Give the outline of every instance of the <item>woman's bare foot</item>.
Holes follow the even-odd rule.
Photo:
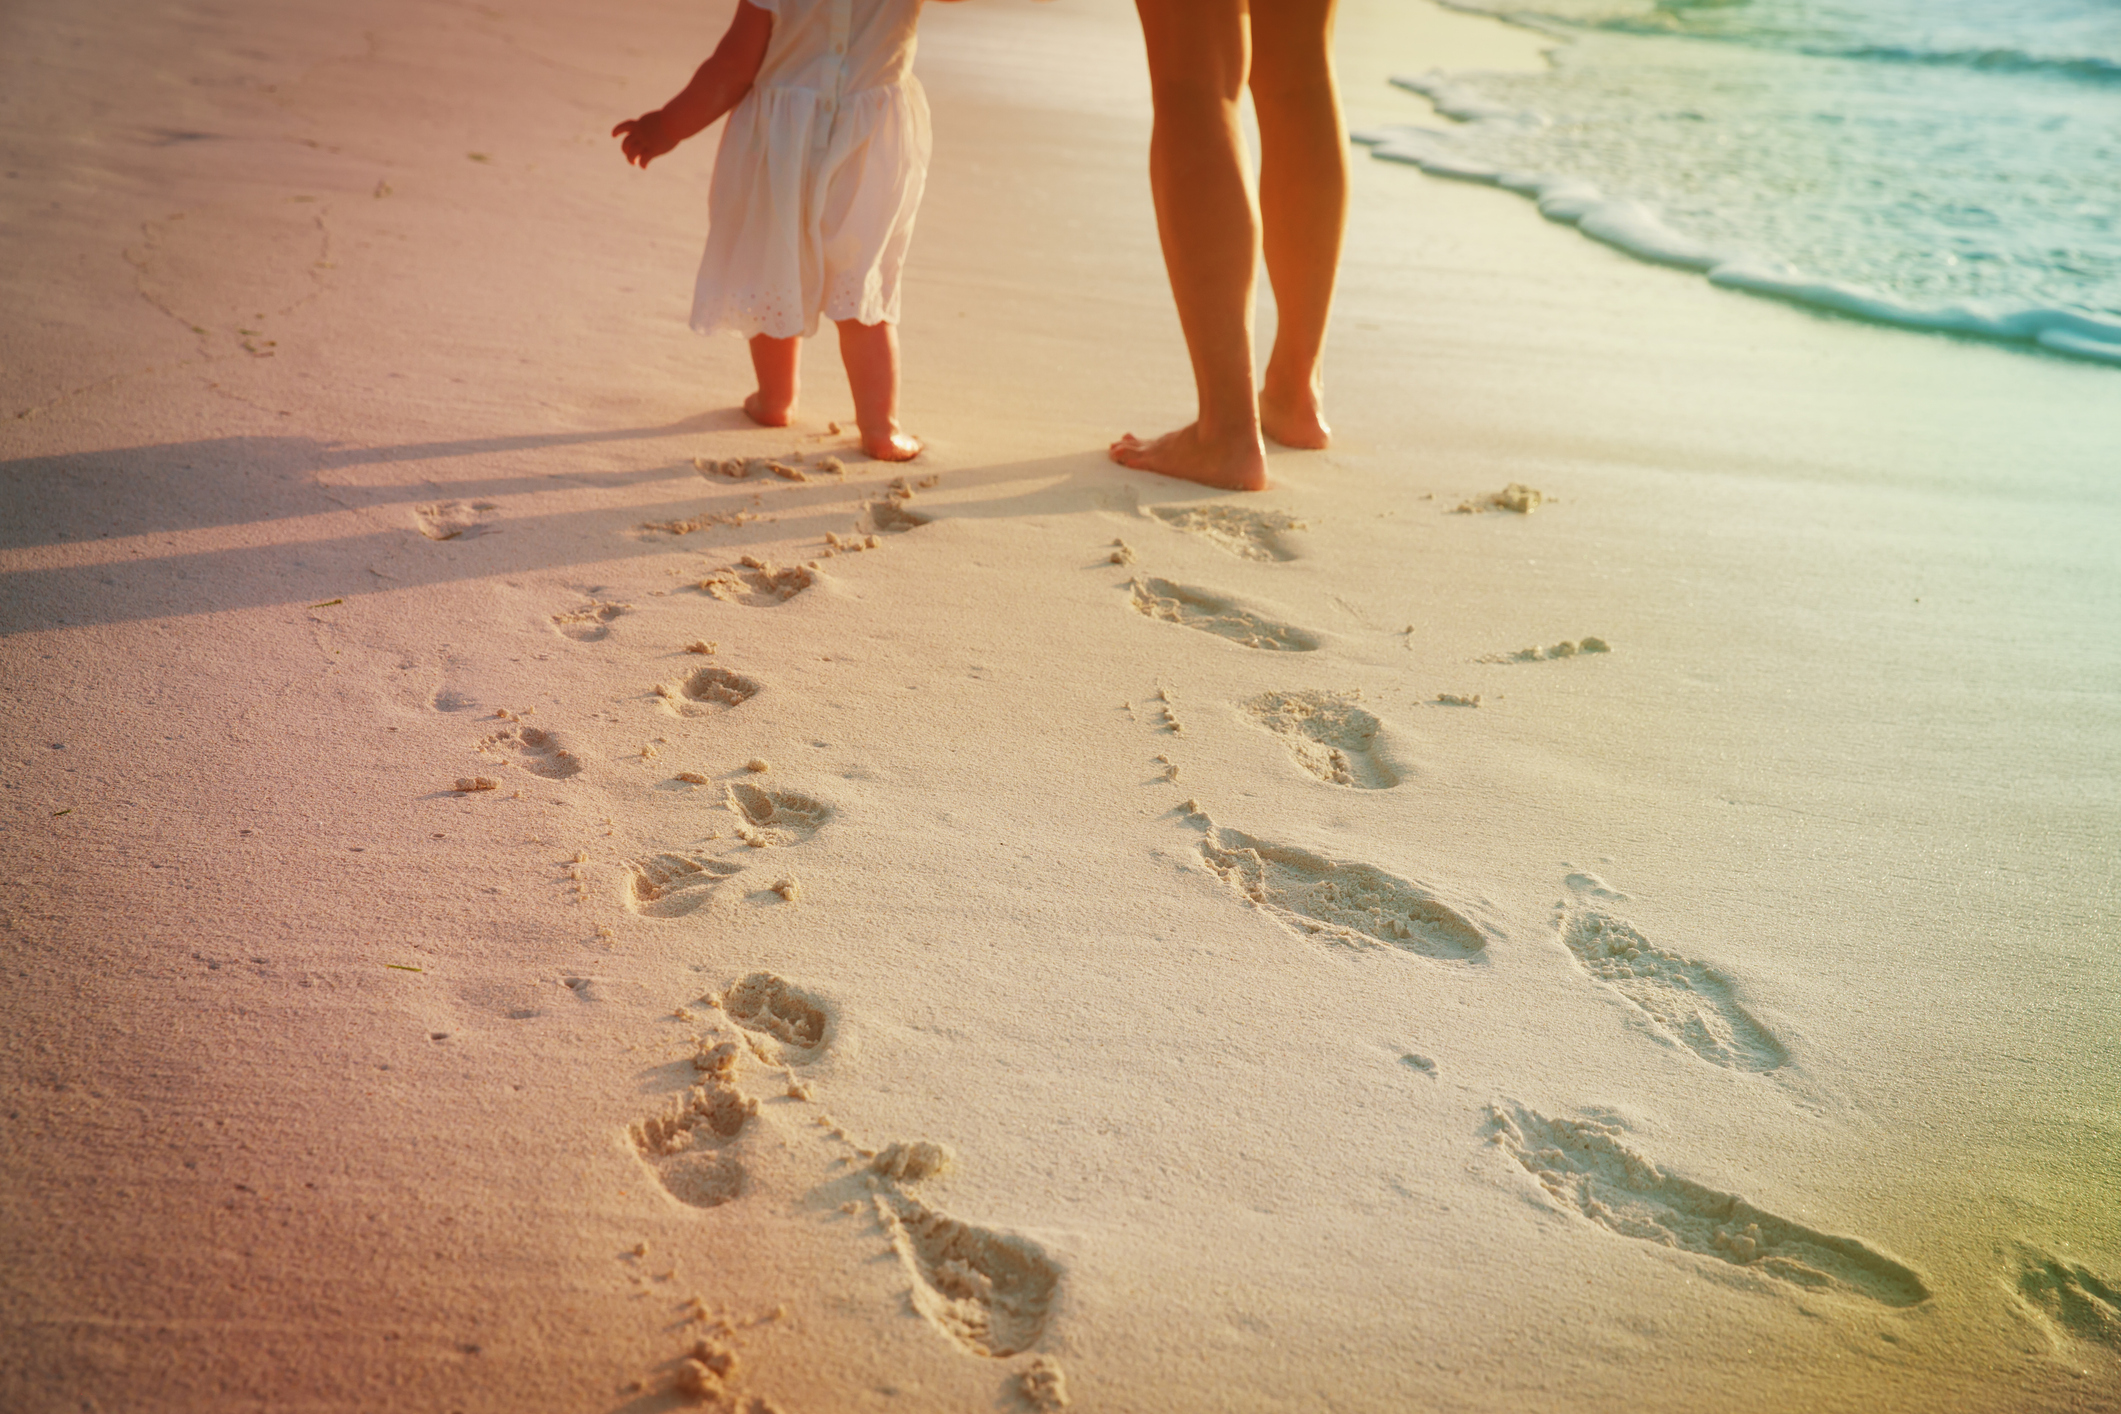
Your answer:
[[[768,405],[761,392],[755,391],[744,398],[743,410],[753,421],[763,426],[774,427],[784,427],[789,425],[793,416],[793,404],[776,408]]]
[[[894,427],[881,435],[861,434],[861,445],[866,454],[879,461],[896,462],[908,461],[918,456],[924,445],[921,440]]]
[[[1157,473],[1229,490],[1256,491],[1268,487],[1263,446],[1256,435],[1213,444],[1202,438],[1198,422],[1145,443],[1129,432],[1108,448],[1112,460],[1134,469]]]
[[[1331,445],[1331,433],[1322,416],[1319,400],[1315,394],[1307,393],[1285,398],[1263,388],[1258,399],[1261,425],[1264,435],[1282,446],[1297,449],[1324,449]]]

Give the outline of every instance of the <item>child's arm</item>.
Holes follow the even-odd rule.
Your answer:
[[[611,135],[621,138],[625,159],[645,169],[653,158],[665,154],[733,109],[750,89],[762,63],[770,39],[773,14],[745,0],[740,0],[735,17],[712,56],[699,67],[689,84],[663,108],[617,124]]]

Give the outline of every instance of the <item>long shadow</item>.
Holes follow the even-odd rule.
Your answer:
[[[528,434],[372,447],[348,447],[305,437],[235,436],[0,461],[0,549],[252,523],[352,508],[473,496],[490,497],[563,484],[614,488],[668,477],[670,466],[619,473],[560,473],[388,486],[318,486],[317,474],[357,466],[440,460],[672,437],[751,426],[738,409],[702,414],[665,425],[582,432]]]
[[[800,542],[854,529],[866,503],[883,497],[889,477],[923,468],[852,468],[846,483],[700,482],[695,495],[564,513],[499,519],[483,532],[444,542],[427,539],[412,523],[317,540],[129,558],[104,563],[0,573],[0,636],[77,626],[367,597],[486,576],[527,574],[685,551],[712,557],[766,539]],[[155,463],[112,466],[114,459],[154,451],[163,470],[194,471],[206,462],[205,447],[224,459],[210,479],[189,474],[161,507],[113,507],[118,523],[170,531],[344,510],[310,481],[322,457],[337,465],[662,436],[698,428],[698,419],[662,428],[496,439],[361,451],[332,448],[301,438],[232,439],[0,464],[0,473],[22,474],[25,467],[102,461],[103,473],[70,465],[59,510],[76,513],[80,496],[129,483],[132,500],[151,484]],[[1064,456],[949,470],[950,504],[916,501],[913,508],[944,518],[984,518],[1097,510],[1136,514],[1141,499],[1192,498],[1200,489],[1122,470],[1089,450]],[[695,474],[687,463],[673,463],[604,476],[545,475],[463,483],[460,494],[489,496],[570,483],[606,487],[665,483]],[[715,527],[678,538],[643,530],[643,522],[675,520],[702,510],[743,508],[773,517],[773,526]],[[416,497],[407,487],[374,488],[370,505],[448,495],[449,487],[430,485]],[[10,497],[7,520],[16,541],[21,498]],[[71,543],[48,536],[28,543]]]

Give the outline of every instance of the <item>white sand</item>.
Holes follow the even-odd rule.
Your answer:
[[[1191,399],[1142,179],[1147,93],[1130,13],[1114,0],[937,8],[922,45],[938,140],[903,326],[920,526],[869,510],[893,476],[824,430],[850,410],[829,346],[813,350],[803,423],[781,434],[742,421],[743,347],[684,330],[712,142],[634,173],[603,134],[675,88],[720,30],[717,10],[285,4],[170,11],[32,0],[0,15],[7,260],[0,264],[0,682],[7,726],[0,921],[10,991],[0,1041],[0,1406],[10,1409],[650,1410],[678,1383],[785,1411],[1054,1407],[1057,1381],[1079,1409],[2121,1409],[2116,820],[2121,688],[2120,406],[2112,370],[1806,315],[1639,264],[1535,219],[1518,199],[1362,160],[1331,371],[1336,451],[1274,456],[1275,490],[1237,502],[1111,467],[1103,441],[1172,424]],[[1351,117],[1419,118],[1388,71],[1537,60],[1524,34],[1367,0],[1344,21]],[[693,457],[844,455],[845,478],[703,478]],[[1531,515],[1449,512],[1516,481],[1553,498]],[[673,536],[642,524],[741,510],[758,518]],[[786,600],[743,556],[817,572]],[[1611,651],[1493,662],[1592,635]]]

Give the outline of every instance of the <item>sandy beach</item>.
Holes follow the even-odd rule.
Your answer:
[[[1542,219],[1519,197],[1356,156],[1353,215],[1328,366],[1332,451],[1272,453],[1270,491],[1226,496],[1113,466],[1104,444],[1183,421],[1193,399],[1144,179],[1149,107],[1138,29],[1124,0],[931,6],[917,66],[934,111],[935,158],[906,279],[905,420],[929,450],[906,467],[863,458],[831,340],[808,351],[797,425],[753,427],[744,345],[686,329],[715,133],[635,172],[606,134],[677,89],[723,29],[730,7],[231,3],[162,9],[26,0],[0,13],[0,394],[0,961],[0,1408],[23,1411],[1477,1411],[2121,1411],[2121,384],[2111,367],[1805,312],[1642,263]],[[1427,120],[1392,72],[1542,64],[1539,36],[1412,1],[1352,0],[1340,36],[1351,123]]]

